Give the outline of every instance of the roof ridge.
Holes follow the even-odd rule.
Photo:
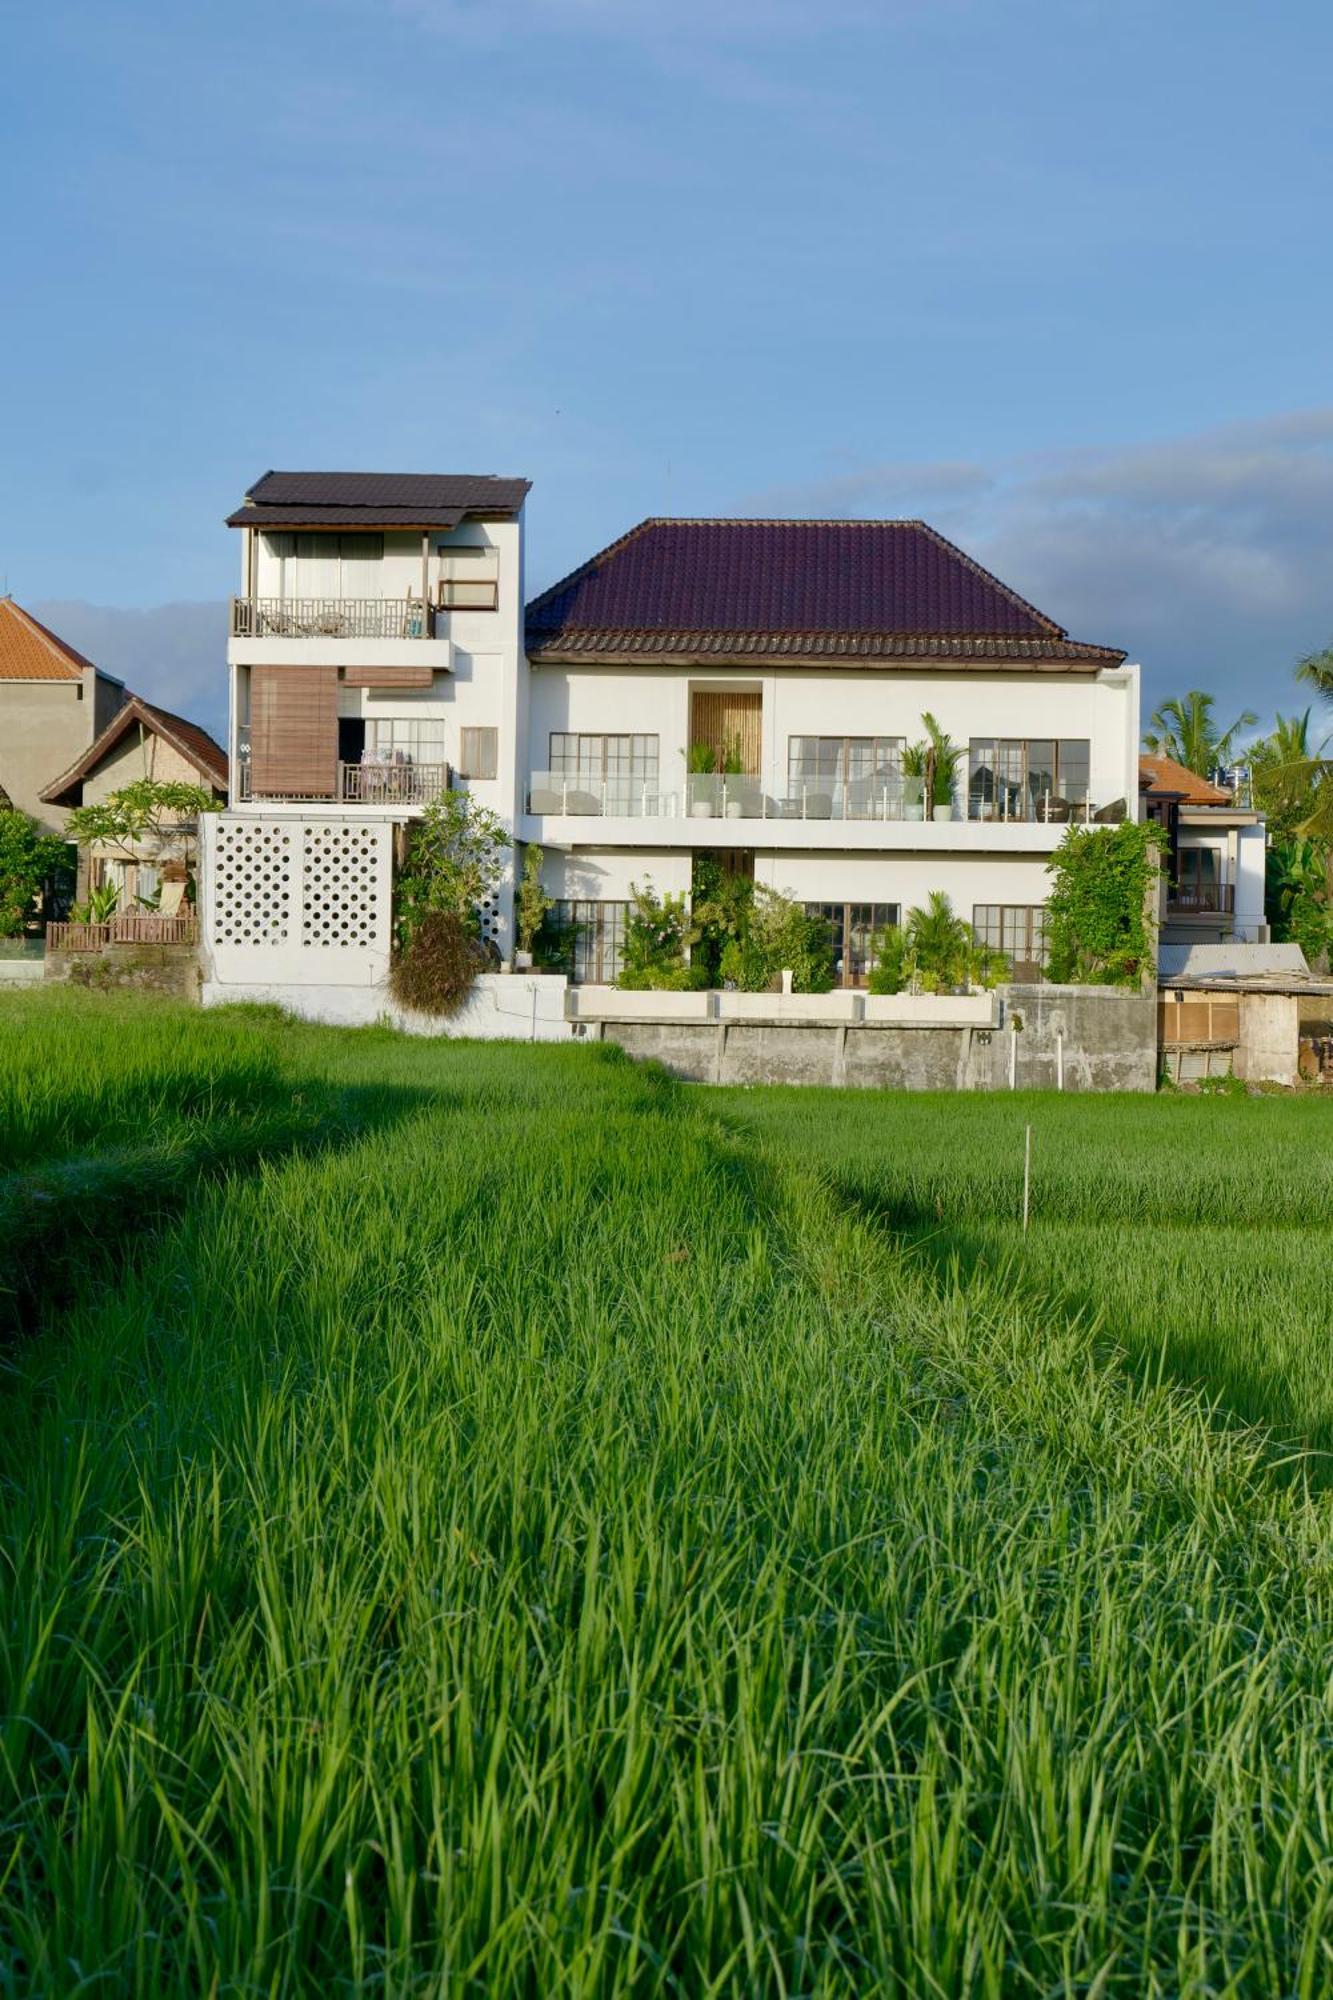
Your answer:
[[[100,672],[95,663],[88,659],[47,627],[9,594],[2,602],[8,604],[11,610],[29,629],[47,649],[65,663],[76,664],[80,672],[70,677],[79,678],[83,669],[91,669],[96,672]]]
[[[44,802],[55,802],[66,789],[86,775],[132,721],[151,719],[159,726],[161,734],[190,762],[203,771],[207,768],[207,760],[201,757],[199,749],[169,725],[181,725],[203,737],[216,753],[219,761],[210,774],[219,785],[229,781],[229,760],[226,752],[204,727],[189,718],[157,707],[135,692],[126,690],[127,697],[104,727],[74,762],[38,794]]]

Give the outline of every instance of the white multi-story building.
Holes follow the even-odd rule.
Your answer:
[[[1022,971],[1041,963],[1048,860],[1070,826],[1139,815],[1139,673],[1116,648],[1079,642],[922,522],[647,520],[523,609],[523,481],[459,476],[268,473],[229,521],[242,531],[242,592],[233,603],[230,640],[232,799],[205,856],[213,978],[230,987],[380,987],[387,973],[394,830],[446,787],[466,787],[513,827],[516,848],[541,843],[545,884],[575,942],[570,970],[581,981],[614,977],[632,885],[687,894],[701,852],[828,915],[843,983],[864,981],[872,932],[939,891]],[[927,800],[917,750],[929,739],[927,716],[958,753],[947,797]],[[485,920],[500,958],[512,956],[512,871]]]
[[[519,836],[544,846],[546,883],[578,930],[580,977],[613,975],[631,884],[689,893],[693,855],[710,849],[733,867],[829,916],[843,983],[864,981],[871,934],[938,891],[1021,969],[1041,963],[1048,860],[1070,825],[1138,816],[1139,671],[1117,649],[1078,642],[930,528],[916,521],[648,520],[534,601],[527,612],[531,776]],[[926,799],[916,751],[928,741],[928,715],[959,754],[955,781],[943,800]]]

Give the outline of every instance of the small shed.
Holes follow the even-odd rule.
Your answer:
[[[1333,1039],[1326,1043],[1308,1029],[1322,1016],[1333,1017],[1333,981],[1313,976],[1298,945],[1233,942],[1159,947],[1159,1050],[1164,1073],[1177,1083],[1230,1074],[1248,1082],[1267,1081],[1293,1086],[1304,1076],[1333,1071]]]

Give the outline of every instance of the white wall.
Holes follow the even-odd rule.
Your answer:
[[[668,793],[684,786],[691,688],[723,685],[763,692],[763,780],[777,792],[787,783],[788,739],[794,735],[900,735],[913,742],[923,737],[922,712],[929,709],[954,741],[965,746],[970,737],[1087,738],[1091,745],[1091,789],[1095,805],[1125,798],[1130,816],[1137,816],[1138,669],[1130,666],[1097,675],[951,672],[946,668],[901,672],[821,668],[753,674],[685,667],[628,669],[544,665],[531,669],[527,772],[550,769],[550,734],[555,731],[658,734],[660,787]]]
[[[780,853],[755,855],[755,880],[803,902],[853,902],[898,903],[903,912],[924,905],[931,890],[948,893],[955,912],[970,922],[974,903],[1044,904],[1050,892],[1051,881],[1041,860],[913,854],[881,856],[858,854],[804,854]]]
[[[226,982],[206,972],[201,992],[205,1007],[242,1003],[274,1004],[302,1018],[327,1025],[356,1027],[387,1023],[409,1033],[447,1038],[555,1041],[570,1040],[574,1030],[564,1014],[566,982],[562,976],[485,975],[479,978],[462,1010],[448,1020],[425,1016],[397,1006],[385,985],[362,986],[242,982]]]

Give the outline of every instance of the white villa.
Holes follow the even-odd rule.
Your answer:
[[[842,984],[864,984],[872,932],[939,890],[1023,975],[1042,963],[1046,863],[1069,826],[1140,816],[1139,671],[1114,647],[1079,641],[921,521],[647,520],[524,607],[524,480],[469,476],[267,473],[229,520],[241,538],[241,589],[230,618],[232,801],[209,834],[208,944],[213,982],[322,1006],[336,1018],[374,1018],[388,968],[395,831],[445,787],[467,788],[512,826],[516,850],[540,842],[547,890],[576,936],[575,980],[614,978],[632,884],[689,894],[693,857],[702,851],[828,915]],[[915,750],[926,741],[928,714],[958,754],[947,797],[927,800]],[[484,919],[499,961],[512,959],[512,872]]]

